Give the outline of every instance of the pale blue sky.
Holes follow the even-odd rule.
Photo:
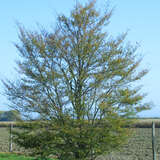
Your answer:
[[[152,110],[143,112],[140,114],[141,116],[156,117],[160,117],[160,73],[159,75],[160,69],[160,1],[158,0],[110,0],[111,4],[115,9],[113,16],[112,16],[110,25],[108,27],[108,31],[114,36],[126,31],[129,30],[129,33],[127,39],[134,44],[138,41],[141,45],[139,52],[144,55],[142,67],[148,67],[150,70],[149,74],[142,80],[140,84],[144,84],[143,91],[149,93],[145,101],[152,101],[155,106]],[[0,7],[0,79],[7,77],[13,79],[17,76],[16,75],[14,70],[15,64],[15,59],[19,57],[13,43],[18,41],[16,22],[17,21],[23,24],[26,28],[36,30],[36,23],[42,24],[45,27],[50,28],[54,24],[56,15],[59,13],[63,13],[69,15],[69,12],[72,8],[76,1],[77,0],[1,0]],[[7,110],[5,97],[0,96],[0,110]],[[100,9],[103,8],[104,0],[97,0],[99,4],[96,6]],[[2,91],[2,87],[0,85],[0,92]],[[79,0],[85,2],[88,0]]]

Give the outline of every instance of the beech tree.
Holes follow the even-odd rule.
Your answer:
[[[47,157],[51,154],[56,156],[60,160],[93,160],[99,155],[107,153],[116,149],[126,140],[129,134],[128,129],[124,127],[130,123],[130,117],[134,117],[137,113],[150,108],[149,104],[142,102],[145,94],[141,93],[141,87],[137,85],[139,81],[149,71],[145,69],[140,70],[139,66],[142,60],[141,56],[137,52],[138,47],[130,44],[125,41],[127,34],[125,33],[113,38],[106,29],[113,11],[108,9],[101,12],[96,9],[96,1],[91,0],[84,5],[78,3],[71,12],[70,16],[58,15],[56,26],[51,32],[43,28],[36,31],[30,31],[21,26],[19,28],[19,38],[20,42],[15,45],[18,50],[21,57],[17,63],[17,69],[19,76],[16,81],[7,80],[3,81],[5,88],[5,93],[9,100],[11,107],[30,117],[34,113],[38,114],[41,120],[28,124],[28,128],[23,132],[15,132],[15,140],[19,145],[29,149],[36,155],[43,157]]]

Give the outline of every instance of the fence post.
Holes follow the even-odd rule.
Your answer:
[[[12,132],[13,124],[11,122],[10,127],[10,131],[9,144],[9,152],[12,152]]]
[[[153,156],[153,160],[156,160],[156,144],[155,131],[155,124],[156,123],[152,122],[152,148]]]

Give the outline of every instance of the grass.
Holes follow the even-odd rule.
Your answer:
[[[1,153],[0,154],[0,160],[34,160],[34,159],[30,157],[26,157],[22,155],[13,154]]]
[[[27,157],[23,155],[14,154],[6,153],[0,153],[0,160],[35,160],[35,158],[31,157]],[[57,160],[55,159],[47,159],[50,160]],[[38,160],[37,158],[36,160]]]

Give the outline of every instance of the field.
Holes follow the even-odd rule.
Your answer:
[[[158,119],[152,120],[154,119],[142,119],[137,122],[135,126],[139,128],[134,128],[132,129],[133,135],[129,140],[121,149],[120,153],[117,153],[126,157],[125,159],[132,160],[132,159],[137,160],[151,160],[152,158],[152,129],[151,127],[152,121],[156,122],[156,133],[157,157],[158,158],[160,159],[160,120]],[[0,152],[8,152],[9,148],[9,133],[6,127],[0,127]],[[23,149],[19,148],[15,145],[13,145],[13,152],[23,152]]]
[[[153,159],[152,156],[152,129],[150,128],[134,128],[133,131],[134,132],[133,137],[129,139],[128,143],[125,145],[124,146],[122,153],[122,154],[127,155],[133,156],[134,154],[135,160],[149,160]],[[159,153],[160,141],[160,128],[156,128],[157,147],[157,158],[158,158],[160,151]]]

